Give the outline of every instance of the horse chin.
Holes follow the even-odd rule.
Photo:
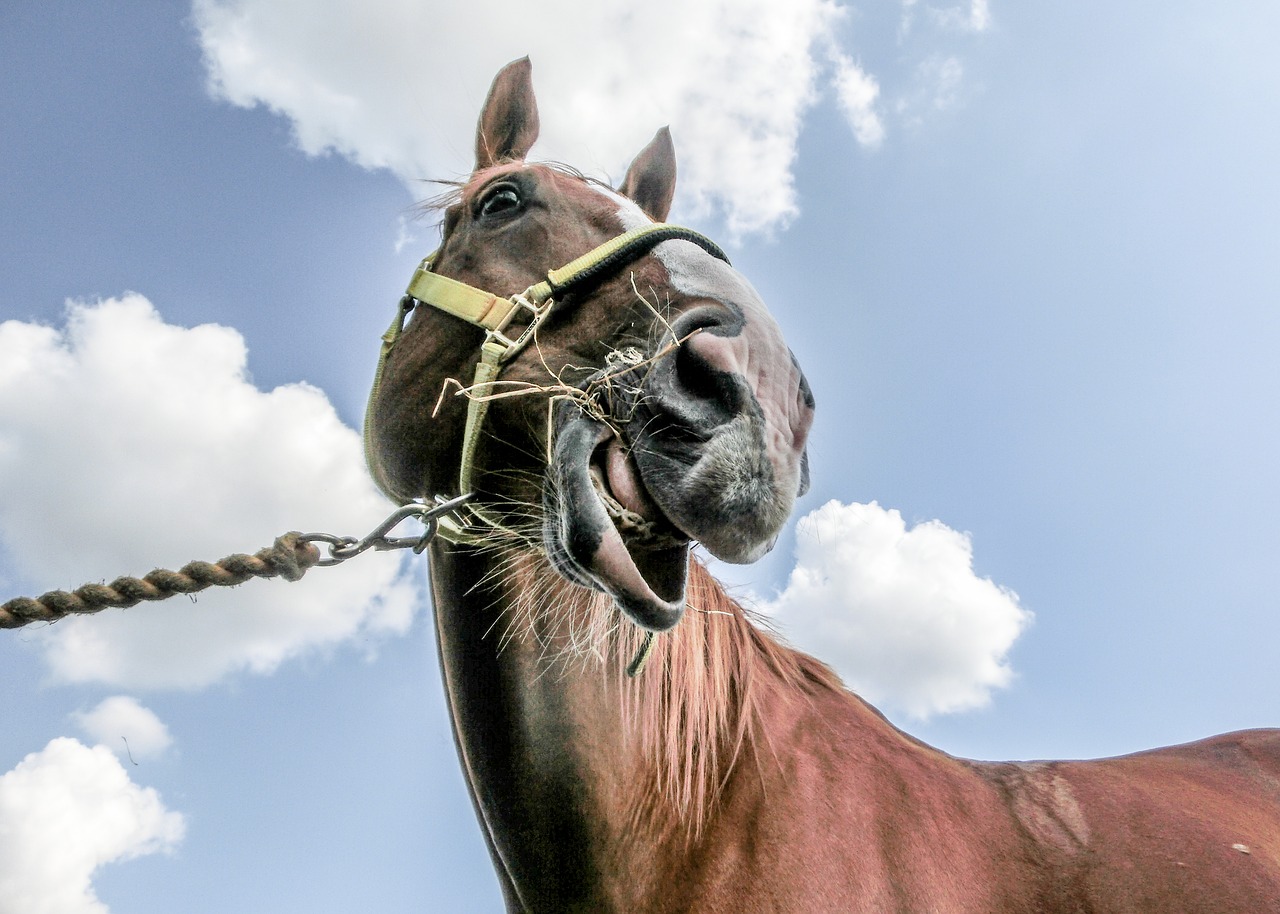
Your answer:
[[[744,413],[718,427],[706,440],[686,440],[676,436],[643,438],[643,447],[637,449],[639,472],[647,481],[662,514],[719,560],[735,564],[750,564],[771,550],[800,493],[806,486],[803,451],[798,455],[771,453],[765,444],[768,430],[760,418]]]
[[[544,540],[553,564],[567,579],[608,593],[623,612],[639,626],[651,631],[664,631],[674,626],[684,613],[690,539],[667,520],[648,493],[634,463],[608,426],[581,414],[560,424],[553,448],[544,513]]]

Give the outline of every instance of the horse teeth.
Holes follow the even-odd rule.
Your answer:
[[[610,492],[602,469],[595,465],[591,465],[590,472],[593,485],[607,513],[624,539],[638,545],[656,548],[683,544],[686,540],[659,529],[659,523],[645,518],[622,505]]]

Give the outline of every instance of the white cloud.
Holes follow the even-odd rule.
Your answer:
[[[173,849],[183,838],[185,824],[182,815],[167,810],[156,791],[134,784],[116,757],[104,747],[90,748],[71,738],[52,740],[41,752],[31,754],[0,778],[0,914],[106,914],[108,909],[95,895],[91,880],[102,865]]]
[[[165,724],[150,710],[141,705],[137,700],[127,696],[113,696],[105,699],[89,711],[75,713],[73,717],[77,724],[94,743],[105,746],[119,755],[128,757],[135,761],[158,756],[171,745],[172,739]]]
[[[930,105],[937,110],[943,110],[954,106],[958,101],[964,74],[963,63],[957,57],[935,57],[922,62],[918,69],[919,79]]]
[[[763,607],[775,617],[793,643],[832,664],[851,687],[872,702],[901,710],[917,718],[980,707],[989,701],[991,690],[1007,685],[1012,675],[1006,655],[1032,615],[1020,606],[1015,593],[973,573],[971,539],[935,520],[907,528],[899,512],[873,504],[842,504],[833,500],[805,517],[797,527],[796,564],[782,593]]]
[[[933,55],[920,62],[915,68],[912,85],[897,101],[895,110],[902,123],[911,128],[918,128],[932,115],[955,107],[961,102],[964,77],[964,66],[961,60],[954,56]]]
[[[986,32],[991,26],[992,22],[989,0],[971,0],[966,4],[940,7],[930,5],[925,7],[928,19],[937,26],[945,30],[974,33]],[[903,13],[900,28],[900,36],[904,36],[911,32],[919,0],[902,0]]]
[[[872,148],[878,147],[884,139],[885,129],[882,119],[876,110],[876,102],[881,90],[876,79],[867,73],[850,59],[842,55],[837,59],[836,66],[835,85],[838,105],[848,121],[858,142],[865,147]]]
[[[63,330],[15,321],[0,324],[0,540],[9,555],[5,575],[30,588],[75,587],[81,583],[258,549],[289,528],[359,535],[387,513],[388,506],[365,475],[359,435],[343,425],[322,392],[301,382],[261,392],[246,378],[246,346],[237,331],[212,324],[186,329],[165,324],[146,298],[130,295],[92,305],[72,305]],[[68,619],[33,631],[55,676],[62,681],[98,681],[128,687],[199,687],[239,669],[268,673],[288,658],[358,637],[407,629],[419,587],[401,574],[397,556],[371,553],[341,567],[313,569],[303,581],[254,580],[235,588],[213,588],[197,596]]]
[[[542,139],[533,156],[564,161],[616,179],[658,126],[671,125],[681,165],[675,219],[697,219],[721,215],[733,237],[785,227],[799,212],[793,172],[804,117],[823,94],[832,89],[860,144],[874,149],[887,129],[875,103],[881,80],[851,63],[846,28],[851,6],[838,0],[654,0],[642,6],[620,0],[546,0],[537,4],[504,0],[486,5],[482,19],[466,4],[415,4],[397,0],[192,0],[212,95],[244,107],[262,105],[290,120],[299,146],[311,155],[336,152],[366,167],[390,169],[420,198],[432,192],[422,179],[453,178],[470,171],[476,117],[490,81],[504,63],[531,54],[542,119]],[[931,39],[986,32],[992,23],[989,0],[970,1],[923,8]],[[919,0],[903,0],[899,42],[911,36]],[[914,46],[904,56],[910,68],[923,52]]]
[[[970,8],[969,24],[971,29],[975,31],[984,31],[990,28],[992,20],[988,0],[972,0]]]
[[[967,6],[952,7],[941,9],[935,11],[938,20],[943,26],[969,32],[983,32],[990,28],[992,20],[988,0],[972,0]]]
[[[396,254],[400,254],[405,248],[412,244],[418,244],[419,239],[413,227],[413,221],[409,216],[401,215],[398,221],[398,230],[396,239],[393,246]]]
[[[242,106],[263,105],[291,119],[300,146],[312,155],[333,150],[369,168],[389,168],[423,196],[430,192],[416,181],[469,172],[476,116],[491,78],[505,62],[531,54],[544,127],[538,153],[620,178],[630,159],[664,123],[672,126],[680,158],[681,188],[676,208],[695,219],[723,211],[729,231],[737,235],[783,225],[798,212],[792,172],[803,115],[817,98],[831,36],[844,11],[834,0],[657,0],[641,6],[619,0],[490,3],[481,17],[471,5],[406,3],[401,0],[194,0],[193,7],[213,94]]]

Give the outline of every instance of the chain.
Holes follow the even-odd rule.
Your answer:
[[[368,550],[385,551],[409,548],[419,555],[437,535],[439,519],[453,513],[473,497],[471,492],[451,499],[436,495],[433,505],[414,502],[401,506],[363,538],[341,537],[324,533],[301,534],[298,538],[301,543],[322,543],[328,546],[328,554],[315,563],[322,567],[337,565]],[[426,526],[422,535],[394,537],[390,535],[403,521],[411,517],[416,518]]]

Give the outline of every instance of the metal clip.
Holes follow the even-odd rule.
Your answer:
[[[447,500],[437,496],[435,505],[413,502],[402,506],[394,511],[362,539],[323,533],[303,534],[298,541],[325,543],[329,554],[316,563],[322,567],[336,565],[368,550],[383,551],[411,548],[419,555],[436,536],[440,518],[455,512],[473,497],[472,492]],[[411,516],[425,524],[425,532],[416,536],[389,536],[394,529]]]

